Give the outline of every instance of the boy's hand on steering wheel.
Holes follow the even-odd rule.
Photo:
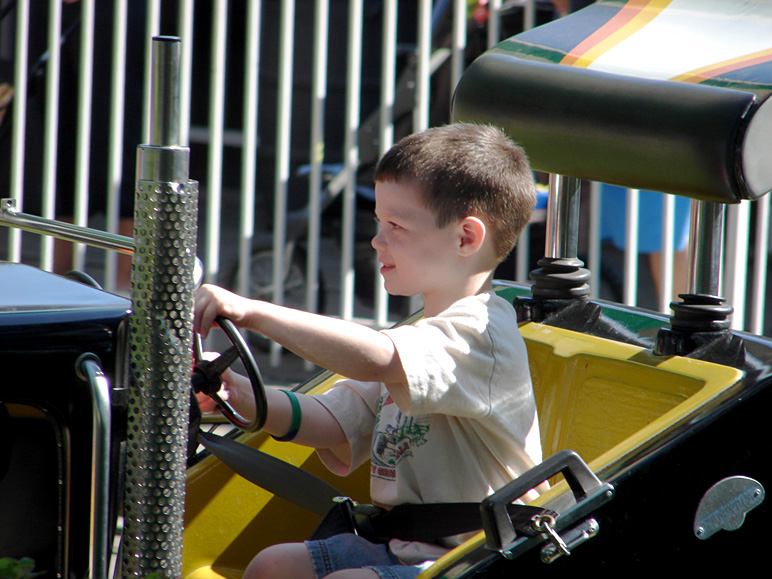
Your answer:
[[[194,330],[203,337],[207,336],[217,317],[222,316],[232,321],[236,326],[241,327],[247,315],[249,300],[217,286],[207,284],[200,287],[195,294]]]
[[[241,408],[245,405],[243,401],[251,399],[251,391],[248,378],[237,373],[227,368],[222,375],[222,385],[217,394],[222,400],[227,401],[234,407],[240,410],[243,410],[242,414],[248,417],[254,416],[254,410],[250,405],[246,404],[251,408]],[[212,398],[202,392],[197,392],[196,396],[201,412],[205,414],[220,414],[220,410],[217,402]],[[215,352],[205,352],[202,356],[204,360],[214,360],[220,355]]]

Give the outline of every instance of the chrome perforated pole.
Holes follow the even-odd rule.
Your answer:
[[[124,577],[146,577],[156,572],[160,577],[179,578],[182,571],[182,546],[190,379],[192,368],[192,316],[196,244],[198,183],[188,179],[189,148],[179,146],[179,106],[180,42],[178,38],[158,37],[153,40],[153,63],[150,143],[138,147],[134,226],[135,250],[132,267],[131,372],[127,442],[124,547],[122,562]]]

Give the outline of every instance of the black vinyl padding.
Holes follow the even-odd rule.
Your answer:
[[[493,49],[480,57],[467,69],[457,87],[454,99],[453,120],[499,125],[525,149],[534,169],[634,188],[661,191],[707,201],[734,203],[763,195],[768,189],[766,182],[749,189],[744,179],[742,163],[750,156],[742,151],[743,139],[759,103],[756,94],[726,88],[646,79],[523,59],[501,50]]]

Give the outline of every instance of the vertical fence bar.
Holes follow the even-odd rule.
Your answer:
[[[429,127],[430,121],[431,91],[431,80],[432,68],[431,64],[432,50],[432,0],[419,0],[417,44],[416,101],[413,116],[413,132],[419,132]],[[419,300],[416,296],[409,298],[410,310],[416,310],[420,305]]]
[[[323,187],[322,166],[325,156],[325,107],[327,99],[327,90],[326,83],[327,75],[329,28],[329,0],[315,0],[312,81],[311,125],[309,158],[311,166],[308,189],[309,209],[307,229],[306,284],[304,301],[307,311],[315,312],[319,311],[321,234],[322,192]],[[313,366],[310,362],[304,361],[305,370],[311,370]]]
[[[601,284],[601,263],[602,259],[600,234],[601,230],[602,208],[603,195],[600,183],[592,181],[590,185],[588,249],[588,268],[590,271],[590,296],[596,298],[600,296]]]
[[[394,140],[394,118],[396,71],[397,32],[397,0],[385,0],[382,33],[382,51],[380,121],[379,138],[379,157],[386,153],[393,144]],[[388,324],[388,296],[381,276],[376,267],[374,288],[375,294],[375,308],[374,317],[377,325],[383,327]]]
[[[767,266],[769,258],[768,252],[769,246],[770,202],[770,195],[766,195],[755,202],[756,212],[756,242],[754,246],[755,250],[753,261],[753,282],[751,290],[750,319],[750,332],[757,334],[763,334],[765,330],[764,325],[766,288],[767,284]]]
[[[535,0],[526,0],[524,4],[523,23],[524,30],[529,30],[535,26],[536,18],[536,4]]]
[[[216,281],[219,273],[219,252],[221,225],[223,146],[225,91],[227,18],[228,4],[227,0],[216,0],[212,7],[213,12],[212,49],[210,68],[209,132],[206,207],[205,246],[206,280],[212,282]]]
[[[416,102],[413,120],[413,129],[416,133],[429,127],[430,89],[430,68],[432,33],[432,0],[419,0],[417,51]]]
[[[360,103],[362,48],[363,0],[350,0],[349,5],[348,48],[345,124],[345,169],[347,173],[347,181],[344,189],[343,210],[341,275],[341,315],[343,319],[352,319],[354,312],[354,273],[353,262],[354,258],[355,216],[356,199],[355,194],[357,171],[359,161],[358,132],[360,121]]]
[[[284,248],[286,247],[286,216],[289,174],[290,169],[293,81],[293,60],[295,0],[286,0],[281,3],[280,22],[279,71],[279,88],[277,98],[277,131],[274,193],[273,246],[273,302],[282,305],[284,300],[283,285],[284,273],[287,266]],[[271,364],[275,366],[279,364],[282,350],[277,343],[271,343]]]
[[[516,250],[516,260],[515,281],[527,281],[530,267],[530,235],[532,224],[528,224],[523,230],[517,241]]]
[[[124,108],[125,102],[127,34],[128,20],[128,0],[116,0],[114,4],[113,27],[111,87],[110,100],[110,114],[107,198],[107,231],[117,232],[119,228],[121,186],[123,175]],[[105,252],[105,287],[110,291],[115,291],[116,286],[118,255],[114,252]]]
[[[675,200],[675,196],[663,194],[661,254],[661,276],[659,287],[656,288],[658,292],[658,307],[660,312],[667,313],[670,311],[669,305],[673,295],[673,266],[674,262],[673,255],[674,247],[673,238],[674,232]]]
[[[324,129],[327,95],[326,80],[327,74],[329,27],[329,2],[325,0],[316,0],[314,20],[314,51],[312,79],[311,136],[309,153],[311,166],[309,185],[308,250],[306,268],[306,281],[305,304],[308,311],[316,312],[319,308],[319,292],[321,224],[322,166],[325,155],[325,136]]]
[[[154,40],[150,143],[139,147],[135,204],[135,249],[132,272],[132,297],[130,374],[127,439],[123,576],[139,579],[155,574],[161,577],[176,578],[181,576],[190,381],[192,369],[192,322],[197,213],[197,183],[188,179],[189,149],[179,146],[179,39],[161,37]]]
[[[46,67],[46,100],[44,140],[43,179],[42,204],[41,209],[42,216],[50,219],[54,218],[55,206],[58,140],[60,66],[61,56],[60,42],[61,30],[61,3],[57,0],[51,0],[49,6],[48,47],[48,61]],[[53,268],[54,249],[53,238],[47,237],[41,239],[40,268],[49,270]]]
[[[738,205],[728,205],[726,211],[727,230],[726,235],[726,256],[728,256],[724,273],[724,296],[734,309],[734,313],[731,324],[734,329],[743,329],[745,325],[745,300],[748,270],[748,253],[750,218],[750,201],[743,201]]]
[[[261,0],[249,0],[247,7],[246,30],[244,103],[242,128],[244,136],[242,152],[242,166],[241,183],[238,257],[239,261],[237,287],[240,295],[250,296],[249,283],[251,275],[251,248],[254,235],[257,142],[258,128],[258,101],[259,93],[258,84],[260,64],[259,57]]]
[[[467,22],[467,9],[466,0],[454,0],[453,5],[453,30],[452,37],[451,70],[450,97],[452,99],[455,88],[460,79],[465,67],[465,57]]]
[[[626,212],[626,227],[624,261],[624,273],[623,302],[627,305],[633,306],[637,305],[638,273],[638,238],[639,224],[638,220],[639,212],[639,190],[635,189],[628,189],[626,193],[627,199]]]
[[[145,33],[145,51],[144,82],[145,94],[143,102],[143,107],[142,142],[150,142],[151,106],[152,66],[153,38],[159,34],[160,30],[160,18],[161,0],[147,0],[146,26]]]
[[[487,44],[488,48],[491,48],[500,42],[501,36],[501,0],[489,0],[488,5],[489,17],[488,15]]]
[[[180,132],[179,141],[182,146],[189,146],[189,141],[191,112],[192,86],[193,47],[194,37],[193,17],[194,13],[194,0],[180,0],[178,11],[178,25],[181,42],[180,73]]]
[[[78,225],[86,226],[88,219],[91,130],[92,119],[93,73],[94,0],[82,0],[81,5],[81,25],[79,67],[79,85],[76,140],[76,167],[74,223]],[[84,270],[86,245],[76,243],[73,247],[72,265],[75,270]]]
[[[16,8],[16,27],[14,75],[15,80],[13,113],[11,175],[11,196],[18,201],[17,206],[23,210],[24,186],[24,172],[26,133],[29,37],[29,2],[18,2]],[[21,230],[11,228],[9,232],[8,259],[15,262],[21,261]]]

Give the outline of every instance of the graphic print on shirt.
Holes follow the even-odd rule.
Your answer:
[[[371,475],[386,480],[396,480],[396,468],[401,460],[413,455],[413,449],[422,446],[426,441],[426,436],[430,428],[427,415],[419,418],[405,416],[394,402],[390,395],[386,393],[379,402],[371,452]]]

